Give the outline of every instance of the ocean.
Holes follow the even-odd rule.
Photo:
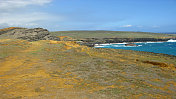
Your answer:
[[[101,44],[94,47],[96,48],[106,48],[121,49],[130,50],[143,51],[148,52],[161,53],[171,55],[175,55],[176,57],[176,42],[142,42],[138,43],[133,43],[139,46],[125,46],[126,43],[122,43],[110,44]]]

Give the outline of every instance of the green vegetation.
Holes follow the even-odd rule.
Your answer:
[[[114,37],[125,38],[129,37],[132,38],[140,38],[144,37],[153,38],[160,38],[175,37],[175,35],[149,33],[129,32],[101,31],[67,31],[63,32],[52,32],[52,35],[60,36],[61,41],[47,40],[40,40],[31,42],[23,40],[13,38],[15,35],[11,35],[7,33],[0,35],[0,99],[5,99],[67,99],[124,99],[128,98],[133,99],[174,99],[176,90],[176,57],[168,55],[162,54],[156,54],[152,53],[117,49],[108,49],[94,48],[81,45],[78,44],[74,41],[70,41],[67,39],[77,38],[75,39],[94,38],[110,38]],[[66,36],[71,36],[72,38]]]
[[[121,31],[59,31],[57,32],[49,32],[53,35],[60,36],[67,36],[71,37],[75,39],[91,38],[167,38],[176,37],[176,34],[163,34],[157,33],[141,32],[137,32]]]
[[[84,46],[80,46],[73,41],[52,41],[46,40],[40,41],[30,42],[23,40],[19,40],[1,39],[0,42],[0,72],[0,87],[0,98],[4,99],[21,97],[19,98],[44,98],[48,99],[61,97],[62,98],[70,99],[74,97],[76,99],[80,99],[83,97],[90,99],[95,98],[100,99],[107,98],[105,99],[130,98],[140,98],[144,97],[149,98],[175,98],[176,78],[176,61],[176,57],[167,55],[133,51],[127,50],[104,49],[92,48]]]

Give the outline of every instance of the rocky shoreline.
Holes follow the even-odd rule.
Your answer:
[[[165,38],[161,39],[151,38],[105,38],[101,39],[95,38],[85,38],[87,39],[83,39],[76,43],[79,43],[81,45],[85,45],[90,47],[94,47],[96,43],[97,44],[103,44],[118,43],[122,43],[126,42],[127,43],[132,44],[136,42],[165,42],[171,39],[176,39],[176,38]]]

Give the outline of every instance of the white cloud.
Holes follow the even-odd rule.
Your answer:
[[[45,27],[53,24],[49,24],[47,23],[59,22],[65,19],[63,17],[59,15],[54,15],[47,12],[45,12],[38,10],[36,12],[36,10],[34,6],[42,7],[52,2],[52,0],[0,0],[0,28],[9,27],[17,26],[18,27]]]
[[[64,18],[59,16],[54,16],[47,13],[38,12],[34,12],[32,13],[25,13],[21,14],[17,13],[13,13],[13,15],[12,15],[8,13],[6,13],[0,16],[1,22],[0,20],[0,24],[5,24],[5,23],[9,25],[7,26],[36,26],[40,25],[40,22],[45,21],[49,21],[47,20],[52,21],[60,21],[64,20]]]
[[[122,27],[132,27],[132,25],[122,25],[124,26],[119,26]]]
[[[3,10],[16,10],[16,8],[20,8],[25,7],[31,5],[43,5],[51,2],[53,0],[0,0],[0,11]]]
[[[7,13],[3,15],[0,16],[1,21],[0,22],[1,23],[7,23],[12,26],[13,25],[18,25],[29,24],[29,23],[42,20],[47,19],[47,16],[43,13],[39,13],[41,12],[37,13],[36,12],[34,13],[28,13],[30,14],[26,13],[21,14],[15,13],[13,13],[13,17],[11,14]]]

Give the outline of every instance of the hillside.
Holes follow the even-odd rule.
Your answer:
[[[6,39],[1,38],[0,41],[0,99],[121,99],[126,98],[133,99],[172,99],[176,98],[176,57],[168,55],[134,51],[114,49],[107,49],[95,48],[84,46],[78,44],[74,41],[64,41],[44,40],[30,41],[19,39],[12,38]]]
[[[57,32],[51,32],[50,31],[51,35],[57,36],[68,37],[74,38],[71,40],[78,41],[79,41],[79,44],[84,45],[91,47],[94,47],[95,44],[111,43],[115,43],[132,42],[151,42],[164,41],[168,41],[170,39],[176,39],[176,34],[164,34],[156,33],[138,32],[120,31],[61,31]]]
[[[92,38],[169,38],[176,37],[176,34],[168,34],[154,33],[142,32],[138,32],[122,31],[59,31],[57,32],[51,32],[51,34],[58,36],[67,36],[77,39]]]

